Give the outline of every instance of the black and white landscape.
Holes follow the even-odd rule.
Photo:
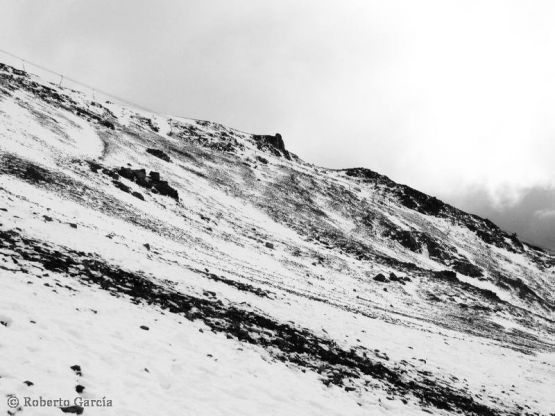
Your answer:
[[[99,415],[453,415],[547,415],[555,413],[555,257],[491,223],[366,168],[333,170],[308,163],[287,150],[287,138],[278,134],[254,135],[211,122],[153,114],[58,85],[3,63],[0,67],[0,411],[10,415],[60,415],[66,412]],[[59,406],[46,408],[6,407],[6,398],[72,398],[112,401],[111,407]]]

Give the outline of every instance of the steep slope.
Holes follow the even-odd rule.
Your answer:
[[[93,102],[83,93],[59,87],[5,65],[0,65],[0,355],[0,394],[14,397],[59,398],[112,399],[112,406],[101,410],[108,414],[261,414],[381,414],[459,413],[488,415],[505,414],[547,414],[554,411],[555,259],[551,254],[525,243],[488,222],[366,169],[331,170],[307,164],[287,150],[280,135],[251,135],[210,122],[162,116],[108,102]],[[12,413],[34,414],[38,410],[23,405],[5,410]],[[69,403],[57,403],[44,410],[57,414]],[[86,414],[98,411],[80,403]]]

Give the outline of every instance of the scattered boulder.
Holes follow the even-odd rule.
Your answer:
[[[30,387],[31,386],[35,385],[34,384],[34,383],[28,380],[24,381],[23,383]]]
[[[178,191],[169,185],[167,181],[161,181],[157,182],[153,182],[153,188],[157,190],[160,195],[168,196],[176,200],[179,200]]]
[[[401,281],[403,280],[399,278],[395,273],[391,272],[389,276],[389,279],[392,281]]]
[[[121,167],[117,172],[120,176],[137,183],[140,186],[144,187],[148,187],[149,184],[147,180],[147,175],[145,169],[134,169],[123,167]]]
[[[382,282],[388,282],[388,279],[382,274],[380,273],[373,278],[375,281]]]
[[[77,385],[75,388],[76,392],[80,394],[85,390],[85,387],[81,385]]]
[[[115,171],[105,168],[103,170],[102,168],[102,173],[110,177],[115,180],[119,180],[119,176]]]
[[[59,409],[64,413],[68,413],[80,415],[83,414],[84,410],[85,409],[81,406],[75,405],[74,406],[62,407]]]
[[[75,373],[78,376],[82,376],[82,371],[80,365],[74,365],[70,367]]]
[[[274,249],[275,248],[273,243],[269,242],[267,242],[266,241],[265,246],[270,249]]]
[[[141,325],[140,328],[146,331],[150,330],[149,329],[149,327],[144,325]]]
[[[146,169],[133,169],[125,167],[120,167],[117,172],[121,176],[136,183],[140,186],[152,190],[152,191],[161,195],[168,196],[176,200],[179,200],[178,191],[169,185],[167,181],[161,180],[158,172],[151,171],[147,177]]]

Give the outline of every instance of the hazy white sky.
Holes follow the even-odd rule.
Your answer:
[[[524,237],[555,248],[555,24],[555,1],[394,0],[304,1],[219,0],[215,1],[154,0],[150,1],[0,0],[0,46],[81,80],[166,113],[218,121],[242,130],[266,133],[281,132],[288,148],[308,161],[331,167],[365,166],[500,222],[503,227],[517,231]]]

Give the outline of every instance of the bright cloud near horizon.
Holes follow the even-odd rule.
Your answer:
[[[177,0],[154,1],[0,0],[0,47],[163,113],[213,120],[246,131],[282,134],[289,149],[308,161],[333,168],[365,166],[479,214],[488,215],[528,239],[555,248],[555,171],[555,3],[550,1],[403,0],[295,1],[218,0],[198,2]]]

